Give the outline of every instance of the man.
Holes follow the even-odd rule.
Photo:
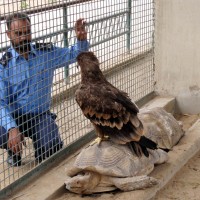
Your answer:
[[[24,143],[24,136],[29,137],[32,139],[35,151],[35,159],[40,162],[51,155],[55,152],[62,148],[63,144],[59,135],[58,128],[55,122],[56,115],[50,112],[51,92],[54,70],[75,62],[78,54],[83,51],[87,51],[89,46],[87,39],[87,33],[85,29],[85,23],[82,19],[76,20],[75,29],[77,39],[77,43],[69,48],[59,48],[49,44],[32,44],[31,39],[31,24],[30,19],[26,13],[14,13],[6,18],[7,27],[8,29],[6,33],[11,42],[11,46],[3,56],[0,63],[0,147],[8,150],[8,156],[7,163],[13,166],[21,166],[21,161],[22,143]]]

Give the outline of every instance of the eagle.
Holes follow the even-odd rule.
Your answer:
[[[138,118],[137,114],[139,110],[135,103],[131,100],[127,93],[118,89],[109,82],[108,82],[100,69],[100,64],[98,59],[93,52],[88,51],[80,53],[77,57],[77,63],[80,68],[81,72],[81,82],[78,88],[75,92],[75,98],[77,103],[81,109],[85,117],[89,119],[93,125],[96,133],[101,140],[108,138],[113,142],[119,144],[130,144],[132,149],[138,157],[142,156],[144,154],[147,158],[149,155],[147,148],[154,150],[157,149],[157,144],[144,136],[144,130],[142,122]]]

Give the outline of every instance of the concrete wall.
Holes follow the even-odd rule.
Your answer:
[[[156,90],[161,94],[169,94],[176,97],[179,109],[183,113],[200,113],[200,0],[155,0],[156,4],[156,20],[155,43],[155,55],[156,83]]]

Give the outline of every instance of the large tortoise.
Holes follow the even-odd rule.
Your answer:
[[[149,187],[158,183],[156,179],[147,176],[154,168],[154,164],[158,164],[162,163],[166,161],[168,157],[167,153],[161,150],[149,151],[150,155],[149,157],[144,156],[140,157],[136,156],[131,150],[128,145],[122,145],[116,144],[108,140],[109,141],[102,141],[100,145],[98,143],[94,143],[81,151],[76,160],[72,168],[67,171],[67,178],[65,182],[66,188],[71,191],[75,193],[84,194],[89,194],[93,193],[98,192],[110,191],[118,188],[124,191],[127,191]]]
[[[143,157],[137,157],[128,145],[121,145],[115,144],[109,140],[105,141],[102,141],[100,145],[94,143],[83,149],[77,157],[75,162],[71,169],[67,170],[67,178],[65,182],[66,188],[74,193],[87,194],[98,192],[110,191],[118,188],[123,191],[127,191],[146,188],[158,183],[158,181],[152,177],[146,176],[154,169],[154,165],[166,162],[168,158],[168,154],[164,151],[160,149],[156,150],[149,150],[149,157],[141,156]],[[155,108],[150,110],[146,109],[142,110],[139,116],[143,123],[146,131],[145,135],[158,143],[159,147],[166,149],[170,149],[177,143],[184,133],[181,128],[178,121],[170,114],[161,108]]]
[[[184,132],[182,129],[182,124],[181,122],[176,120],[172,114],[165,111],[163,108],[159,107],[154,107],[156,108],[149,109],[145,108],[141,109],[138,115],[139,119],[142,121],[144,128],[144,132],[145,136],[149,138],[158,144],[158,147],[165,149],[171,150],[173,146],[177,144],[180,139],[184,134]]]

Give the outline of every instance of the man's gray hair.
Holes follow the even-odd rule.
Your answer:
[[[17,19],[22,20],[29,20],[27,21],[31,22],[29,17],[26,13],[20,12],[16,12],[18,13],[14,13],[12,14],[7,16],[6,18],[6,22],[8,30],[10,30],[11,23],[15,20]]]

